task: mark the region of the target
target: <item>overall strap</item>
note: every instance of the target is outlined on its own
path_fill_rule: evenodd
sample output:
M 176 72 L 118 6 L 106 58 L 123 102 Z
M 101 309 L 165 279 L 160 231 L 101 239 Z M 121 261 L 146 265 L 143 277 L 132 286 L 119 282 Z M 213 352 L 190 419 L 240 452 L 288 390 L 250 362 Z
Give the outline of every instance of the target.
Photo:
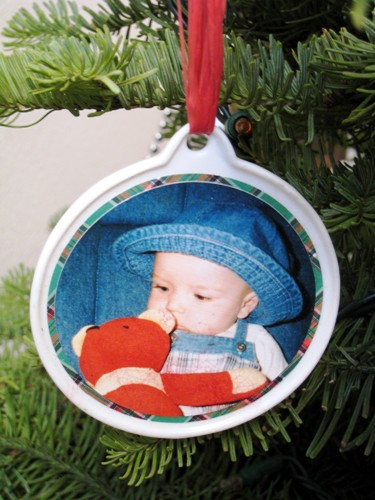
M 247 332 L 248 324 L 245 320 L 241 319 L 237 320 L 237 325 L 235 334 L 234 338 L 235 344 L 235 348 L 238 354 L 239 353 L 243 353 L 247 348 L 248 347 L 246 341 Z

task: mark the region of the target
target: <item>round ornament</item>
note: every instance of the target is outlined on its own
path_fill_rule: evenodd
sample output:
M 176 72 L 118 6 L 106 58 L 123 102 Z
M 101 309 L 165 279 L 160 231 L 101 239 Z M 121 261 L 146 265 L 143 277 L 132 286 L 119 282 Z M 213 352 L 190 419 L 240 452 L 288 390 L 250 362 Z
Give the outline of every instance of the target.
M 178 131 L 160 154 L 125 168 L 101 181 L 80 197 L 63 216 L 49 237 L 36 268 L 31 297 L 31 324 L 38 352 L 49 375 L 69 400 L 86 413 L 106 424 L 131 433 L 162 438 L 183 438 L 219 432 L 251 420 L 279 404 L 301 385 L 315 367 L 324 352 L 334 327 L 339 300 L 339 271 L 330 238 L 318 215 L 295 189 L 263 168 L 237 158 L 230 142 L 221 128 L 216 126 L 203 149 L 191 149 L 188 144 L 189 125 Z

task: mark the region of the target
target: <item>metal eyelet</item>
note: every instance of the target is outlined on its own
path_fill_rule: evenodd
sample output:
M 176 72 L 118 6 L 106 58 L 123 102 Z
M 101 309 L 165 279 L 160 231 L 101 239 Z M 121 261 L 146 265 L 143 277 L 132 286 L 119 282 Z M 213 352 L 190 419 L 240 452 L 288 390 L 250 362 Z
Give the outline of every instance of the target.
M 245 343 L 241 342 L 240 342 L 236 345 L 237 351 L 242 352 L 246 351 L 247 347 Z

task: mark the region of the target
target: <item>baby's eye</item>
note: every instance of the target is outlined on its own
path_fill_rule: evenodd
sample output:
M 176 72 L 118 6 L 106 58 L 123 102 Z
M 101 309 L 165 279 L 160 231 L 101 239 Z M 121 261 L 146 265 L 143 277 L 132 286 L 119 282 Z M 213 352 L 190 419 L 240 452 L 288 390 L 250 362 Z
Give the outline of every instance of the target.
M 195 294 L 195 298 L 200 301 L 209 301 L 210 299 L 211 298 L 200 294 Z
M 152 287 L 160 291 L 165 292 L 169 291 L 169 288 L 168 287 L 163 285 L 156 284 Z

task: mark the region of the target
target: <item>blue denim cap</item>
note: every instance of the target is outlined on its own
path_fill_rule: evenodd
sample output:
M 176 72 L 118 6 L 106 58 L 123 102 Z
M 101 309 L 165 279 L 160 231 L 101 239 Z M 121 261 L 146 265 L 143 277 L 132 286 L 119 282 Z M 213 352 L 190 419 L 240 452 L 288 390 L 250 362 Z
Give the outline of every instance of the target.
M 275 224 L 259 209 L 242 205 L 211 203 L 204 202 L 190 207 L 177 215 L 173 222 L 144 226 L 129 231 L 120 236 L 114 243 L 114 255 L 126 271 L 151 280 L 155 256 L 155 252 L 172 252 L 190 255 L 205 259 L 228 268 L 240 276 L 257 295 L 260 302 L 250 315 L 247 321 L 267 326 L 293 319 L 302 311 L 302 297 L 299 287 L 289 272 L 289 258 L 286 246 Z

